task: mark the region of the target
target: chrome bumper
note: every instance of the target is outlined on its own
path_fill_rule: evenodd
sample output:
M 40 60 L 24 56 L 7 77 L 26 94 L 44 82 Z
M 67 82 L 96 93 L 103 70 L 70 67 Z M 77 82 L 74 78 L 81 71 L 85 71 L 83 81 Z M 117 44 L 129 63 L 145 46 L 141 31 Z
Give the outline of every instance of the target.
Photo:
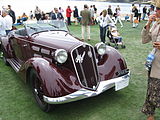
M 96 91 L 94 91 L 88 90 L 83 88 L 75 92 L 65 96 L 61 97 L 53 98 L 45 96 L 43 96 L 44 101 L 50 104 L 61 104 L 70 102 L 79 100 L 90 97 L 98 95 L 103 92 L 115 86 L 115 90 L 117 91 L 126 87 L 129 85 L 130 71 L 128 74 L 124 75 L 124 76 L 109 80 L 100 82 L 100 83 Z

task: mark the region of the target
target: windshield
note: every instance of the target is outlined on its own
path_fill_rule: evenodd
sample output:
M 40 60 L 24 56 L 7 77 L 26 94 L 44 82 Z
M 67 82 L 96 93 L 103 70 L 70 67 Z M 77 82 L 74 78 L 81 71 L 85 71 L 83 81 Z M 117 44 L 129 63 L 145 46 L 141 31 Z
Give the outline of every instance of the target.
M 60 31 L 67 31 L 68 33 L 68 29 L 65 23 L 63 22 L 65 21 L 55 20 L 48 20 L 44 21 L 35 21 L 31 23 L 26 23 L 25 26 L 27 30 L 27 32 L 30 36 L 31 35 L 38 32 L 51 31 L 57 30 Z

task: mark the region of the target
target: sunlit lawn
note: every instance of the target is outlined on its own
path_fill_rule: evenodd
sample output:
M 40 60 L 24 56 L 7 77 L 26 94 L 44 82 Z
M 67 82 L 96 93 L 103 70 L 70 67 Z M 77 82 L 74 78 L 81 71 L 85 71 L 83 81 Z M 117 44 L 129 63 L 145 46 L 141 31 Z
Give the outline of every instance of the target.
M 145 58 L 151 49 L 151 44 L 146 45 L 142 45 L 140 41 L 141 37 L 140 33 L 145 22 L 141 22 L 138 28 L 132 28 L 132 24 L 128 22 L 124 22 L 124 27 L 122 28 L 118 27 L 119 31 L 122 36 L 126 46 L 126 49 L 119 49 L 120 53 L 124 56 L 127 62 L 128 68 L 130 69 L 131 73 L 130 85 L 126 88 L 117 92 L 112 89 L 112 90 L 107 91 L 100 95 L 92 98 L 86 99 L 79 101 L 61 105 L 57 105 L 54 111 L 50 113 L 45 113 L 40 110 L 36 104 L 30 91 L 28 86 L 26 86 L 12 68 L 4 65 L 3 61 L 0 58 L 0 120 L 145 120 L 147 117 L 140 112 L 142 106 L 145 99 L 147 80 L 147 73 L 144 68 L 144 64 Z M 99 29 L 98 25 L 94 25 L 96 26 L 91 26 L 91 41 L 87 42 L 93 45 L 99 41 Z M 80 25 L 76 26 L 73 25 L 69 27 L 72 34 L 78 37 L 81 37 L 81 29 Z M 156 114 L 156 117 L 160 119 L 160 113 L 160 111 L 157 111 L 159 114 Z

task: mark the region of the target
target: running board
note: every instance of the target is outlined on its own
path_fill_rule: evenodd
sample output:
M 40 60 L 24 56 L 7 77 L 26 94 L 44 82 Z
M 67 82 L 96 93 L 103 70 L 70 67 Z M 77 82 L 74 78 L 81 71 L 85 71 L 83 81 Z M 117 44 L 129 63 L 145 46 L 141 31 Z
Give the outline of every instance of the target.
M 18 61 L 12 58 L 13 59 L 7 59 L 7 60 L 14 70 L 17 72 L 19 71 L 21 66 Z

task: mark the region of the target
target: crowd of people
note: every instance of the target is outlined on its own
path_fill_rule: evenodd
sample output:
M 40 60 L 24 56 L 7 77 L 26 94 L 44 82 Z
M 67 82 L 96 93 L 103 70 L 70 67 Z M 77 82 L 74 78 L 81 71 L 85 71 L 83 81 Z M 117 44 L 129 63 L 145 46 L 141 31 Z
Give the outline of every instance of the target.
M 81 40 L 85 42 L 85 36 L 87 36 L 87 40 L 90 40 L 90 26 L 92 25 L 99 24 L 100 34 L 100 38 L 101 42 L 105 43 L 106 41 L 105 39 L 107 30 L 109 25 L 115 25 L 115 27 L 118 21 L 123 29 L 124 23 L 123 21 L 122 23 L 122 18 L 121 9 L 119 5 L 116 6 L 115 10 L 113 10 L 111 5 L 108 5 L 108 8 L 104 8 L 104 10 L 98 14 L 97 9 L 95 5 L 84 5 L 84 9 L 80 11 L 79 10 L 76 5 L 72 10 L 70 6 L 67 6 L 66 10 L 60 7 L 58 8 L 55 7 L 54 9 L 47 13 L 43 11 L 37 6 L 36 6 L 35 10 L 31 10 L 28 16 L 24 13 L 16 18 L 15 13 L 11 8 L 11 4 L 6 7 L 2 6 L 2 10 L 0 16 L 1 17 L 0 22 L 1 26 L 0 35 L 2 36 L 6 35 L 12 30 L 12 26 L 15 25 L 19 25 L 23 24 L 24 21 L 31 20 L 38 20 L 36 21 L 43 20 L 60 20 L 67 21 L 65 22 L 69 25 L 73 25 L 73 20 L 75 25 L 81 24 L 81 29 L 82 35 Z M 154 6 L 151 6 L 147 11 L 147 7 L 145 5 L 142 9 L 141 4 L 137 6 L 133 4 L 131 7 L 131 12 L 130 14 L 126 14 L 125 19 L 125 21 L 129 21 L 129 17 L 130 18 L 130 22 L 133 24 L 133 28 L 136 28 L 141 20 L 145 20 L 147 16 L 152 15 L 154 12 Z
M 4 23 L 8 26 L 6 28 L 5 26 L 5 31 L 9 31 L 12 29 L 11 24 L 18 25 L 20 25 L 24 23 L 22 22 L 29 20 L 27 19 L 34 20 L 38 20 L 36 21 L 43 20 L 65 20 L 68 25 L 72 25 L 73 20 L 76 26 L 77 25 L 80 23 L 82 25 L 81 30 L 82 28 L 82 42 L 85 39 L 84 34 L 87 33 L 87 39 L 90 40 L 90 25 L 92 25 L 99 24 L 100 32 L 100 36 L 101 42 L 105 42 L 106 30 L 108 29 L 108 25 L 110 24 L 115 25 L 119 22 L 122 28 L 124 23 L 123 21 L 122 23 L 122 18 L 121 9 L 119 5 L 118 4 L 114 11 L 111 5 L 108 5 L 108 8 L 104 8 L 104 10 L 98 14 L 97 11 L 97 9 L 95 5 L 89 5 L 91 6 L 85 5 L 84 6 L 84 10 L 79 11 L 79 10 L 76 5 L 72 10 L 70 6 L 67 6 L 66 10 L 60 7 L 59 8 L 55 8 L 49 12 L 46 12 L 42 11 L 37 5 L 34 11 L 31 10 L 28 16 L 26 13 L 24 13 L 16 19 L 15 12 L 11 9 L 11 5 L 8 5 L 8 7 L 4 7 L 3 5 L 2 10 L 1 19 L 3 19 L 8 23 Z M 131 13 L 125 15 L 125 21 L 129 21 L 133 24 L 133 28 L 136 28 L 141 20 L 145 20 L 146 18 L 146 16 L 152 15 L 154 12 L 154 6 L 151 6 L 151 7 L 147 9 L 147 5 L 142 8 L 140 4 L 137 6 L 133 4 L 131 7 Z M 5 13 L 8 15 L 3 15 Z M 11 17 L 12 19 L 12 24 L 11 21 Z M 8 32 L 5 33 L 8 34 Z

